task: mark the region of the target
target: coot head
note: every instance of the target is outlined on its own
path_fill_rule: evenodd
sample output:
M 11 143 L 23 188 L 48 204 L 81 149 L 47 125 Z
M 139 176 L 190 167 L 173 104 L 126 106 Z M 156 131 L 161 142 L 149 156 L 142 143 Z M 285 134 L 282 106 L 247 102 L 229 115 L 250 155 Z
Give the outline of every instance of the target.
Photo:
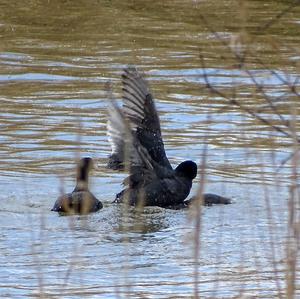
M 197 173 L 197 164 L 192 161 L 188 160 L 181 163 L 176 167 L 175 171 L 182 176 L 186 177 L 192 180 L 196 177 Z

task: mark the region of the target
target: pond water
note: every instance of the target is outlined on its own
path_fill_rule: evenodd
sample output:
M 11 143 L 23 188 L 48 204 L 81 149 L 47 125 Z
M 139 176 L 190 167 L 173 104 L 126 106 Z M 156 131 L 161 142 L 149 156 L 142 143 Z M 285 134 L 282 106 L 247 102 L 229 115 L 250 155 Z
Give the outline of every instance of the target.
M 288 225 L 289 189 L 293 181 L 293 166 L 290 161 L 277 168 L 292 153 L 294 128 L 297 132 L 299 111 L 300 9 L 285 1 L 177 1 L 56 1 L 0 1 L 0 189 L 0 297 L 5 298 L 38 297 L 73 298 L 189 298 L 197 294 L 204 298 L 273 298 L 286 296 L 286 249 Z M 112 82 L 114 98 L 121 98 L 120 74 L 126 65 L 135 65 L 144 72 L 155 96 L 168 157 L 174 166 L 188 158 L 200 164 L 205 154 L 207 163 L 205 191 L 233 198 L 233 205 L 206 207 L 201 208 L 201 230 L 195 234 L 195 214 L 193 209 L 177 211 L 148 207 L 141 213 L 112 204 L 115 194 L 121 190 L 121 183 L 125 175 L 104 168 L 110 149 L 106 136 L 107 102 L 106 82 Z M 75 159 L 79 156 L 91 156 L 99 166 L 93 171 L 91 189 L 104 203 L 103 211 L 87 216 L 61 217 L 49 210 L 61 191 L 71 191 L 74 186 Z M 248 114 L 250 110 L 276 126 L 276 130 Z M 196 178 L 191 194 L 197 193 L 200 178 Z M 297 120 L 292 128 L 288 127 L 285 120 Z M 300 297 L 299 280 L 296 276 L 296 292 Z M 207 80 L 219 93 L 207 89 Z M 199 232 L 200 247 L 194 247 Z M 244 107 L 239 107 L 229 99 L 234 99 Z

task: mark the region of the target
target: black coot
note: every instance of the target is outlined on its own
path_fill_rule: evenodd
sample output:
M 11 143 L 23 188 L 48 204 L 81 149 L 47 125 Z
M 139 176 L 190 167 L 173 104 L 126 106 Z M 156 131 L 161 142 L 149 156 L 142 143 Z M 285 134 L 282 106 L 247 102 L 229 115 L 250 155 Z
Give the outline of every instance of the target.
M 110 105 L 109 109 L 108 132 L 109 139 L 112 147 L 112 152 L 108 164 L 108 168 L 119 169 L 124 168 L 125 162 L 128 161 L 129 176 L 124 182 L 126 188 L 116 195 L 115 202 L 122 202 L 126 201 L 131 205 L 141 204 L 147 206 L 157 206 L 166 207 L 182 203 L 188 195 L 192 186 L 192 180 L 197 176 L 197 165 L 192 161 L 184 161 L 173 169 L 166 155 L 162 138 L 159 119 L 152 96 L 148 88 L 147 82 L 136 69 L 131 67 L 124 70 L 123 79 L 123 107 L 122 111 L 114 105 Z

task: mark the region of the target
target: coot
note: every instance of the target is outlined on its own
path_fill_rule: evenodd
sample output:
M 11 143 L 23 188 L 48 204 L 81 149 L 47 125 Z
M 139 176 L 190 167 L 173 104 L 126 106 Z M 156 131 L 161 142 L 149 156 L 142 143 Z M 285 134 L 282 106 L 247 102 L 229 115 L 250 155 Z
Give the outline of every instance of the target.
M 112 153 L 109 160 L 108 167 L 115 169 L 122 169 L 128 161 L 129 176 L 123 181 L 126 188 L 116 195 L 115 202 L 127 202 L 131 205 L 138 205 L 167 207 L 181 203 L 185 200 L 189 193 L 192 186 L 192 182 L 197 174 L 197 165 L 192 161 L 184 161 L 173 169 L 166 155 L 162 138 L 159 119 L 153 98 L 149 90 L 147 83 L 141 74 L 133 67 L 125 68 L 122 76 L 123 88 L 123 106 L 122 110 L 117 107 L 113 104 L 109 106 L 108 135 L 112 148 Z

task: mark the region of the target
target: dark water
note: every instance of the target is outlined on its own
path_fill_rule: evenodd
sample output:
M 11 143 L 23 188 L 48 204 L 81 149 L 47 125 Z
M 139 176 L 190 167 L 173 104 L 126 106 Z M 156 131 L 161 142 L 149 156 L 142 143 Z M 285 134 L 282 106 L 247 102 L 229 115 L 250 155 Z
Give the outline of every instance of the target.
M 274 111 L 278 112 L 287 120 L 296 119 L 299 114 L 298 77 L 299 71 L 300 7 L 290 7 L 288 1 L 167 1 L 161 3 L 153 1 L 0 1 L 0 202 L 0 295 L 4 298 L 35 297 L 41 295 L 57 298 L 188 298 L 194 295 L 196 264 L 199 272 L 198 287 L 200 297 L 220 298 L 247 297 L 272 298 L 286 295 L 286 250 L 289 188 L 292 176 L 292 163 L 287 163 L 278 171 L 278 166 L 292 152 L 293 139 L 257 120 L 225 98 L 206 89 L 205 75 L 215 88 L 283 130 L 290 132 Z M 147 207 L 141 215 L 131 211 L 127 214 L 122 208 L 111 204 L 125 176 L 103 168 L 110 151 L 106 135 L 107 100 L 106 83 L 111 80 L 115 98 L 121 98 L 120 73 L 129 63 L 144 71 L 157 101 L 167 153 L 174 166 L 186 158 L 201 162 L 204 148 L 207 144 L 206 191 L 233 197 L 234 204 L 227 206 L 203 207 L 202 212 L 199 258 L 194 260 L 194 211 L 175 211 Z M 61 190 L 70 191 L 74 184 L 74 162 L 78 155 L 94 157 L 99 167 L 93 173 L 91 190 L 103 201 L 104 209 L 98 213 L 84 217 L 61 217 L 49 211 Z M 244 64 L 235 55 L 246 52 Z M 194 185 L 192 193 L 197 191 L 199 179 Z M 275 111 L 267 100 L 272 99 Z

